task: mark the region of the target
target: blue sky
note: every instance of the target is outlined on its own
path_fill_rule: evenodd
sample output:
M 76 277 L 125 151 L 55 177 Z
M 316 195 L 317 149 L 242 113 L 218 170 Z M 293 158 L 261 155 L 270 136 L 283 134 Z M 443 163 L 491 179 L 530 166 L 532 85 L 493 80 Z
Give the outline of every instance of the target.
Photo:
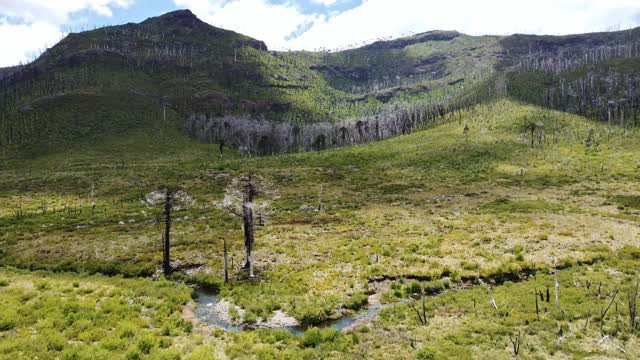
M 140 22 L 149 17 L 157 16 L 178 9 L 189 8 L 189 6 L 178 6 L 179 1 L 167 0 L 136 0 L 126 7 L 120 7 L 116 6 L 112 7 L 112 16 L 107 16 L 101 15 L 89 9 L 85 9 L 72 14 L 72 26 L 82 27 L 87 25 L 96 26 L 118 24 L 130 22 Z M 296 7 L 301 13 L 308 14 L 323 14 L 328 16 L 354 8 L 362 4 L 363 0 L 304 0 L 296 1 L 275 0 L 266 2 L 277 5 L 286 5 L 290 4 Z
M 189 8 L 201 19 L 213 25 L 240 32 L 265 41 L 270 48 L 278 50 L 295 49 L 337 49 L 355 46 L 380 39 L 437 29 L 461 31 L 471 35 L 525 33 L 563 34 L 622 29 L 640 25 L 640 0 L 546 0 L 526 1 L 504 0 L 260 0 L 0 0 L 0 44 L 3 50 L 0 54 L 0 66 L 9 66 L 28 61 L 41 52 L 44 48 L 52 46 L 70 31 L 75 32 L 100 26 L 140 21 L 172 10 Z

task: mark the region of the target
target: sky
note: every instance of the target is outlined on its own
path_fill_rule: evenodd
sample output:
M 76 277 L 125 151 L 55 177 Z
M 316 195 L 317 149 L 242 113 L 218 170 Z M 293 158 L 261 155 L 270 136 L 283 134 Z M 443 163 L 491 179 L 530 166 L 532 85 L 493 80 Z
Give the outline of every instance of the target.
M 398 37 L 431 30 L 456 30 L 470 35 L 527 33 L 536 34 L 566 34 L 623 29 L 640 26 L 640 0 L 386 0 L 0 0 L 0 67 L 25 63 L 33 59 L 45 49 L 52 46 L 69 33 L 92 29 L 100 26 L 136 22 L 174 10 L 188 8 L 202 20 L 212 25 L 243 33 L 266 42 L 271 50 L 309 50 L 328 49 L 333 50 L 356 46 L 383 38 Z

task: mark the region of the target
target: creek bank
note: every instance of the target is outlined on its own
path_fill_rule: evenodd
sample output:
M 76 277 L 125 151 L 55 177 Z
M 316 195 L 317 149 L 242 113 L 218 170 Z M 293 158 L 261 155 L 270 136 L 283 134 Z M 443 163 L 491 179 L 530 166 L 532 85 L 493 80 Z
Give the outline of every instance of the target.
M 320 328 L 332 328 L 344 331 L 374 318 L 382 308 L 389 306 L 381 304 L 376 300 L 365 310 L 357 312 L 342 312 L 338 318 L 329 320 L 313 325 L 301 325 L 298 320 L 281 310 L 277 310 L 269 319 L 258 318 L 256 322 L 251 324 L 242 324 L 244 310 L 213 293 L 202 290 L 197 290 L 194 297 L 195 303 L 187 306 L 183 312 L 183 318 L 194 323 L 202 323 L 209 327 L 217 327 L 236 332 L 260 329 L 284 329 L 296 335 L 304 333 L 309 328 L 315 327 Z

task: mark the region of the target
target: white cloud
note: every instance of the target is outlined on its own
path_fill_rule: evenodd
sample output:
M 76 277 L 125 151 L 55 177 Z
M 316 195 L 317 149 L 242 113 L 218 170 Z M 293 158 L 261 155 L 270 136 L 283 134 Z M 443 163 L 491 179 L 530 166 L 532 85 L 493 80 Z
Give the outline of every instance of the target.
M 290 42 L 290 47 L 298 49 L 322 46 L 332 48 L 358 44 L 389 36 L 395 37 L 429 30 L 456 30 L 469 34 L 503 34 L 522 33 L 567 34 L 607 30 L 618 24 L 623 28 L 638 24 L 640 9 L 640 0 L 610 0 L 606 1 L 584 0 L 551 0 L 523 1 L 501 0 L 469 1 L 458 0 L 438 1 L 412 0 L 395 0 L 391 6 L 387 0 L 365 0 L 362 5 L 330 18 L 319 18 L 307 32 Z
M 303 26 L 314 22 L 318 16 L 303 14 L 294 3 L 273 4 L 266 0 L 232 0 L 228 1 L 220 0 L 174 0 L 175 4 L 180 7 L 188 8 L 202 20 L 216 26 L 235 31 L 258 39 L 267 41 L 270 48 L 282 48 L 288 46 L 287 37 Z
M 320 4 L 326 6 L 330 6 L 336 3 L 339 0 L 311 0 L 315 3 Z
M 132 4 L 134 0 L 66 0 L 62 1 L 44 0 L 2 0 L 0 3 L 0 14 L 8 16 L 22 19 L 27 22 L 44 21 L 54 24 L 60 25 L 69 22 L 69 14 L 87 9 L 104 16 L 112 16 L 112 7 L 120 7 L 125 8 Z
M 4 21 L 0 20 L 0 41 L 2 44 L 2 50 L 0 53 L 0 66 L 6 66 L 15 65 L 19 63 L 25 63 L 38 55 L 43 49 L 56 43 L 63 37 L 63 33 L 54 25 L 44 22 L 36 22 L 29 24 L 10 24 Z
M 364 0 L 362 4 L 341 13 L 315 14 L 305 13 L 299 0 L 286 0 L 274 4 L 272 0 L 172 0 L 177 6 L 190 9 L 203 20 L 213 25 L 236 31 L 264 41 L 273 49 L 301 49 L 336 48 L 356 45 L 386 37 L 394 37 L 436 29 L 456 30 L 473 35 L 480 34 L 538 33 L 565 34 L 607 30 L 617 25 L 623 28 L 640 24 L 640 0 L 548 0 L 526 1 L 500 0 Z M 70 25 L 72 14 L 82 10 L 87 10 L 106 16 L 111 16 L 113 7 L 129 7 L 136 0 L 0 0 L 0 42 L 4 47 L 0 57 L 0 66 L 12 65 L 27 60 L 30 54 L 57 40 L 64 25 Z M 316 3 L 331 6 L 344 0 L 310 0 Z
M 314 50 L 321 47 L 333 49 L 363 43 L 390 36 L 394 37 L 436 29 L 456 30 L 470 34 L 499 34 L 524 33 L 567 34 L 607 30 L 617 25 L 623 28 L 640 24 L 640 0 L 548 0 L 526 1 L 500 0 L 436 0 L 366 0 L 355 8 L 329 16 L 318 14 L 304 14 L 293 1 L 275 5 L 266 0 L 173 0 L 178 6 L 190 8 L 197 15 L 213 25 L 235 30 L 265 41 L 270 47 Z M 300 36 L 287 40 L 287 36 L 300 27 L 312 23 L 311 27 Z M 332 4 L 335 0 L 312 0 L 317 3 Z
M 15 65 L 21 62 L 26 62 L 43 49 L 54 44 L 61 39 L 63 35 L 62 26 L 70 23 L 72 14 L 82 10 L 89 10 L 103 16 L 112 16 L 112 7 L 119 7 L 125 8 L 131 5 L 134 0 L 67 0 L 63 1 L 43 0 L 0 0 L 0 43 L 4 49 L 0 54 L 0 66 L 8 66 Z

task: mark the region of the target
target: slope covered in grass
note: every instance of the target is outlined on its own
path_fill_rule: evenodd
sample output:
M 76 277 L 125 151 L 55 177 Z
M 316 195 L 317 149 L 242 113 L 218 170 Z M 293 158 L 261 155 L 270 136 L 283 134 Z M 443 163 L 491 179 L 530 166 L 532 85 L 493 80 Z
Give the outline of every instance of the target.
M 614 358 L 623 354 L 605 340 L 602 344 L 597 315 L 615 288 L 622 285 L 621 305 L 638 266 L 639 211 L 636 205 L 639 160 L 638 132 L 591 122 L 579 117 L 506 101 L 479 106 L 424 131 L 376 143 L 321 152 L 246 159 L 229 150 L 220 159 L 217 146 L 199 144 L 167 129 L 131 134 L 125 137 L 26 160 L 5 161 L 0 168 L 0 226 L 1 264 L 27 269 L 149 276 L 161 265 L 160 226 L 154 225 L 155 211 L 140 202 L 144 195 L 164 184 L 179 184 L 198 201 L 196 206 L 175 215 L 172 255 L 177 266 L 196 267 L 196 275 L 177 274 L 174 279 L 217 287 L 223 297 L 244 308 L 246 321 L 270 317 L 275 310 L 283 310 L 304 323 L 314 324 L 369 303 L 394 302 L 427 288 L 429 294 L 447 290 L 442 298 L 427 299 L 429 326 L 421 326 L 415 313 L 404 303 L 384 311 L 370 325 L 358 327 L 352 335 L 309 333 L 307 340 L 267 331 L 227 335 L 226 356 L 242 358 L 264 353 L 267 359 L 279 346 L 299 356 L 317 346 L 325 357 L 361 356 L 383 358 L 392 352 L 402 358 L 430 355 L 471 359 L 478 351 L 493 358 L 512 358 L 508 334 L 525 333 L 522 353 L 527 358 L 608 356 Z M 241 224 L 216 207 L 230 178 L 250 169 L 274 181 L 278 194 L 263 227 L 258 228 L 255 253 L 257 281 L 247 281 L 245 272 L 236 268 L 243 258 Z M 628 328 L 627 311 L 622 306 L 605 321 L 604 335 L 633 355 L 638 332 Z M 553 287 L 553 279 L 544 274 L 555 265 L 560 269 L 562 309 L 544 301 L 540 322 L 536 319 L 533 288 Z M 230 285 L 222 285 L 222 240 L 226 238 L 235 264 Z M 464 290 L 479 279 L 492 285 L 499 312 L 491 306 L 485 287 Z M 538 122 L 532 147 L 530 121 Z M 305 207 L 316 207 L 321 197 L 323 211 L 305 211 Z M 205 332 L 203 345 L 217 341 Z M 89 207 L 92 188 L 97 207 Z M 10 296 L 0 289 L 0 298 Z

